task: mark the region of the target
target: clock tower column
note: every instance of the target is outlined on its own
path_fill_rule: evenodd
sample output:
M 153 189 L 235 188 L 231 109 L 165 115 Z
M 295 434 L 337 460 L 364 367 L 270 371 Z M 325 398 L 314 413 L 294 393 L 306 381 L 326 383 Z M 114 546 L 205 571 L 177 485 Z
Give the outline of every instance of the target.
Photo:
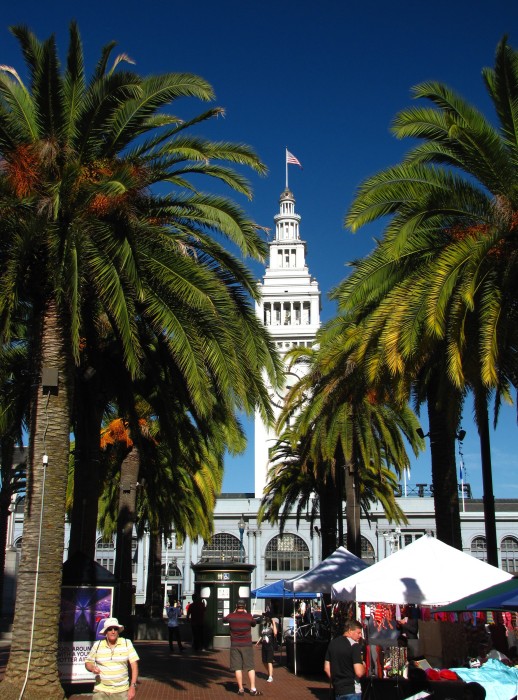
M 306 243 L 300 237 L 300 215 L 295 212 L 295 199 L 292 193 L 287 187 L 280 196 L 280 211 L 275 217 L 275 238 L 269 244 L 269 261 L 261 285 L 261 299 L 256 305 L 256 312 L 271 334 L 281 356 L 294 346 L 303 346 L 310 347 L 314 344 L 316 333 L 320 325 L 320 293 L 317 281 L 310 276 L 306 262 Z M 266 484 L 269 461 L 269 450 L 275 442 L 277 437 L 274 431 L 268 429 L 262 421 L 260 415 L 255 413 L 255 497 L 261 498 Z M 272 393 L 275 415 L 279 414 L 283 396 L 277 396 Z M 287 377 L 287 389 L 290 385 L 291 372 Z

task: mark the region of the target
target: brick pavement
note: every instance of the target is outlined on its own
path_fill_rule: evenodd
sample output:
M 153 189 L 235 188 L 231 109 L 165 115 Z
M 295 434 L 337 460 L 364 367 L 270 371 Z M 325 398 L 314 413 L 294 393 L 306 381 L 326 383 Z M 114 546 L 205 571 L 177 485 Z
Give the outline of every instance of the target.
M 184 700 L 217 700 L 237 698 L 237 687 L 233 673 L 228 670 L 229 650 L 220 650 L 204 652 L 195 652 L 186 644 L 184 654 L 169 654 L 168 643 L 164 641 L 136 641 L 135 646 L 140 657 L 140 680 L 137 692 L 137 700 L 172 700 L 180 697 Z M 277 654 L 277 662 L 274 666 L 274 683 L 267 683 L 261 662 L 260 648 L 255 648 L 257 679 L 257 687 L 263 694 L 265 700 L 280 697 L 284 700 L 329 700 L 329 686 L 323 674 L 307 676 L 295 675 L 285 667 L 286 659 Z M 87 700 L 93 696 L 86 687 L 74 689 L 74 693 L 68 696 L 70 700 Z M 0 654 L 0 678 L 7 659 L 7 650 L 1 649 Z M 245 673 L 245 700 L 248 696 L 247 679 Z

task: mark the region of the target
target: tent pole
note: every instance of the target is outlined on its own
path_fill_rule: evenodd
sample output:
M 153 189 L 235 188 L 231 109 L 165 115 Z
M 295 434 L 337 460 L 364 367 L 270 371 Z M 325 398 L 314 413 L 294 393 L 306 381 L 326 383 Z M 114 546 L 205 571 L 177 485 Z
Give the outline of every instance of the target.
M 282 666 L 283 651 L 284 633 L 285 632 L 284 628 L 285 606 L 285 589 L 283 589 L 282 610 L 281 624 L 280 627 L 281 631 L 280 650 L 280 662 Z
M 297 635 L 296 618 L 295 605 L 295 601 L 294 599 L 293 612 L 293 619 L 294 623 L 293 627 L 294 631 L 294 675 L 297 675 Z

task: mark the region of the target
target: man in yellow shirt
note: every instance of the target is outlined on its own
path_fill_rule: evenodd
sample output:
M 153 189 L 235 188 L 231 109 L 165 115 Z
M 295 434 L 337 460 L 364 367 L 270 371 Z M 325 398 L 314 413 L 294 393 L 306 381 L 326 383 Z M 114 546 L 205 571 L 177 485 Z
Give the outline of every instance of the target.
M 94 690 L 95 700 L 133 700 L 136 694 L 138 671 L 138 656 L 131 641 L 119 636 L 124 629 L 118 622 L 117 618 L 107 618 L 104 622 L 100 632 L 106 638 L 94 643 L 85 662 L 86 669 L 90 672 L 96 674 L 96 684 Z M 128 673 L 128 663 L 131 671 L 131 680 Z

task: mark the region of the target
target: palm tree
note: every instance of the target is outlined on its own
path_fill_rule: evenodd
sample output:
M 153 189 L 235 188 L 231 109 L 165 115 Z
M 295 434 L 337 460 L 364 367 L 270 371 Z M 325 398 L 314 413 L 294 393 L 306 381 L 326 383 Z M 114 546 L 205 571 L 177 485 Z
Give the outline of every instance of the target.
M 363 184 L 346 220 L 353 229 L 386 215 L 391 215 L 382 244 L 390 265 L 404 269 L 408 277 L 398 285 L 397 293 L 387 296 L 393 305 L 397 297 L 401 302 L 394 320 L 388 324 L 392 332 L 399 322 L 400 333 L 395 333 L 391 341 L 403 363 L 412 353 L 409 328 L 418 329 L 431 340 L 444 343 L 447 372 L 450 382 L 462 392 L 467 385 L 475 392 L 476 415 L 481 441 L 485 517 L 488 528 L 488 562 L 498 564 L 496 537 L 491 525 L 495 520 L 487 417 L 487 396 L 495 388 L 500 396 L 509 397 L 509 384 L 516 386 L 516 296 L 515 289 L 518 228 L 516 110 L 518 90 L 518 56 L 504 38 L 497 47 L 495 68 L 483 70 L 483 78 L 497 115 L 498 128 L 447 86 L 432 81 L 413 88 L 414 97 L 431 101 L 432 107 L 406 109 L 396 117 L 393 127 L 396 136 L 420 139 L 424 142 L 411 150 L 401 164 L 375 175 Z M 477 359 L 474 369 L 471 359 L 474 353 Z
M 412 393 L 416 411 L 426 402 L 428 414 L 437 534 L 438 538 L 454 547 L 462 549 L 455 452 L 456 438 L 460 424 L 464 392 L 449 379 L 446 367 L 447 343 L 434 340 L 425 333 L 425 306 L 416 302 L 416 286 L 421 281 L 415 269 L 418 263 L 409 256 L 404 256 L 401 262 L 398 253 L 390 249 L 391 242 L 383 240 L 375 248 L 371 254 L 362 260 L 355 261 L 353 274 L 341 283 L 333 293 L 341 310 L 354 309 L 357 318 L 352 357 L 367 368 L 370 382 L 402 380 L 403 396 L 409 399 Z
M 281 535 L 291 511 L 295 508 L 297 528 L 302 518 L 309 518 L 313 534 L 314 522 L 319 521 L 319 532 L 321 540 L 321 558 L 325 558 L 335 551 L 337 546 L 344 543 L 343 533 L 340 529 L 343 494 L 343 486 L 340 482 L 339 469 L 335 469 L 333 464 L 321 462 L 319 464 L 303 463 L 298 452 L 292 448 L 291 440 L 285 441 L 281 438 L 272 451 L 271 458 L 273 463 L 270 469 L 267 482 L 258 515 L 258 521 L 266 520 L 272 524 L 279 524 Z M 404 523 L 406 518 L 394 497 L 397 485 L 397 478 L 393 471 L 382 465 L 380 472 L 369 466 L 363 473 L 359 485 L 359 505 L 363 513 L 368 513 L 371 503 L 377 501 L 382 501 L 385 514 L 389 522 Z M 347 510 L 354 524 L 353 508 Z M 357 533 L 353 524 L 350 531 Z M 350 505 L 352 499 L 346 499 L 346 503 Z
M 108 65 L 114 45 L 107 45 L 89 82 L 85 77 L 82 48 L 77 26 L 72 23 L 66 67 L 61 70 L 54 38 L 41 42 L 26 28 L 11 29 L 21 45 L 30 79 L 27 87 L 14 68 L 2 66 L 0 73 L 1 234 L 0 337 L 6 343 L 22 299 L 30 306 L 33 319 L 29 344 L 29 365 L 33 370 L 30 409 L 28 493 L 12 648 L 3 689 L 29 693 L 44 684 L 48 699 L 63 697 L 56 666 L 57 637 L 63 548 L 65 493 L 74 387 L 73 368 L 80 364 L 84 330 L 94 327 L 101 312 L 108 318 L 130 378 L 139 375 L 141 352 L 137 324 L 142 319 L 160 341 L 164 352 L 180 370 L 199 415 L 209 416 L 217 399 L 250 412 L 258 406 L 267 418 L 270 414 L 262 369 L 276 382 L 277 361 L 273 347 L 254 312 L 253 300 L 257 295 L 256 283 L 246 266 L 224 248 L 227 241 L 246 255 L 263 258 L 267 250 L 260 231 L 232 201 L 191 188 L 189 176 L 204 175 L 221 180 L 237 192 L 250 196 L 249 184 L 232 164 L 245 165 L 261 173 L 266 169 L 249 147 L 188 136 L 186 129 L 222 113 L 213 107 L 186 123 L 164 108 L 185 95 L 205 101 L 213 99 L 212 89 L 202 78 L 189 74 L 168 74 L 144 78 L 120 67 L 131 60 L 123 54 Z M 30 639 L 27 644 L 27 610 L 32 610 Z M 166 194 L 158 194 L 155 185 L 163 183 Z
M 410 465 L 404 442 L 403 435 L 416 453 L 422 444 L 416 433 L 418 422 L 407 404 L 397 399 L 393 388 L 389 385 L 374 387 L 366 381 L 364 369 L 352 364 L 341 343 L 337 345 L 336 320 L 321 328 L 317 338 L 318 350 L 296 349 L 289 354 L 293 362 L 307 362 L 307 372 L 288 393 L 284 408 L 279 418 L 278 429 L 287 431 L 283 438 L 299 458 L 303 469 L 312 472 L 316 481 L 342 487 L 340 476 L 344 475 L 344 492 L 339 488 L 339 510 L 341 510 L 341 498 L 345 496 L 347 508 L 347 548 L 359 556 L 361 552 L 360 535 L 360 505 L 364 497 L 364 505 L 373 500 L 380 500 L 389 518 L 404 518 L 395 501 L 392 478 L 387 476 L 392 469 L 398 475 Z M 329 475 L 322 479 L 322 468 L 329 469 Z

